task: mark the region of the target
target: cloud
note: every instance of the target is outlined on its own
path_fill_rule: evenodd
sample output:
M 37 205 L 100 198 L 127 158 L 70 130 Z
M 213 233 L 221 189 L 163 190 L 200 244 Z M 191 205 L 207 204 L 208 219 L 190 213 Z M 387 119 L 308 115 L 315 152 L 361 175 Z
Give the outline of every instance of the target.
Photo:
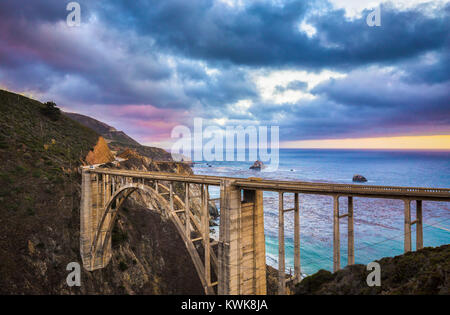
M 382 27 L 368 27 L 365 18 L 370 11 L 359 2 L 331 3 L 324 0 L 250 1 L 177 0 L 155 1 L 80 1 L 82 12 L 82 27 L 69 28 L 65 22 L 67 14 L 64 1 L 50 0 L 36 2 L 3 0 L 0 7 L 0 85 L 19 92 L 29 92 L 44 101 L 53 100 L 66 109 L 89 114 L 127 131 L 139 140 L 155 138 L 160 142 L 170 135 L 170 128 L 177 124 L 190 124 L 193 117 L 201 117 L 212 123 L 279 125 L 282 138 L 292 140 L 357 136 L 449 133 L 450 71 L 449 1 L 443 1 L 401 6 L 382 0 Z
M 211 62 L 229 62 L 239 65 L 258 67 L 298 66 L 313 69 L 334 68 L 339 69 L 379 62 L 394 62 L 401 59 L 417 56 L 426 52 L 443 47 L 449 36 L 449 14 L 430 16 L 423 13 L 416 7 L 401 11 L 388 3 L 382 6 L 382 27 L 367 27 L 365 16 L 371 12 L 367 9 L 362 17 L 350 20 L 346 18 L 344 10 L 333 10 L 324 1 L 285 1 L 283 5 L 278 5 L 271 1 L 258 1 L 250 2 L 243 8 L 238 10 L 234 7 L 218 2 L 204 0 L 191 2 L 179 0 L 141 3 L 142 2 L 116 1 L 116 6 L 107 5 L 101 9 L 101 17 L 116 27 L 124 29 L 134 28 L 139 32 L 153 37 L 159 46 L 173 53 Z M 311 37 L 299 30 L 299 25 L 306 20 L 316 30 L 318 35 Z M 321 4 L 324 9 L 320 14 L 313 14 L 315 6 Z M 448 13 L 448 3 L 444 10 Z

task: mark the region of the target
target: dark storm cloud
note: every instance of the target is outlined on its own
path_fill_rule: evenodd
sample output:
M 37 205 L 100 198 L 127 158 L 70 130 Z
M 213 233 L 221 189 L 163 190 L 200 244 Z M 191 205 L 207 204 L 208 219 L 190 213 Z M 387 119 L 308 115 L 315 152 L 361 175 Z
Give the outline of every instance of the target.
M 397 64 L 399 68 L 403 69 L 404 73 L 403 77 L 406 82 L 415 83 L 420 83 L 433 84 L 446 82 L 450 80 L 450 45 L 447 48 L 424 56 L 418 60 L 404 62 Z
M 243 70 L 233 68 L 231 69 L 221 69 L 220 73 L 204 79 L 201 84 L 194 85 L 185 87 L 186 94 L 191 97 L 198 100 L 208 109 L 212 107 L 223 107 L 230 103 L 234 103 L 242 99 L 255 98 L 258 96 L 258 92 L 254 84 Z
M 85 109 L 94 104 L 98 112 L 103 108 L 133 121 L 143 120 L 133 128 L 143 126 L 168 131 L 178 118 L 180 123 L 188 123 L 186 117 L 222 118 L 254 122 L 269 125 L 278 124 L 284 140 L 440 132 L 450 133 L 450 85 L 450 35 L 449 31 L 450 3 L 434 14 L 424 14 L 425 5 L 406 10 L 399 10 L 387 5 L 382 6 L 382 26 L 369 28 L 365 19 L 369 11 L 364 11 L 361 18 L 347 19 L 343 10 L 335 10 L 325 1 L 286 1 L 283 6 L 269 1 L 250 1 L 244 7 L 233 8 L 213 0 L 118 1 L 79 1 L 82 9 L 82 27 L 69 29 L 65 24 L 67 1 L 54 0 L 40 1 L 0 0 L 0 85 L 19 91 L 39 92 L 46 100 L 51 98 L 74 110 Z M 317 72 L 333 69 L 348 76 L 323 82 L 312 90 L 315 99 L 283 104 L 275 104 L 263 99 L 251 76 L 252 70 L 259 69 L 270 71 L 284 69 Z M 290 91 L 308 92 L 308 82 L 295 80 L 284 85 L 276 86 L 274 92 L 280 94 Z M 303 20 L 316 29 L 316 35 L 309 37 L 297 27 Z M 239 100 L 249 100 L 252 105 L 243 111 L 234 106 Z M 319 16 L 313 12 L 316 8 L 325 8 Z M 158 126 L 157 121 L 171 123 Z M 144 105 L 142 110 L 134 105 Z
M 33 20 L 38 20 L 43 21 L 54 22 L 66 18 L 60 13 L 65 11 L 68 2 L 59 0 L 35 1 L 27 1 L 23 2 L 15 0 L 2 0 L 0 3 L 0 16 L 12 18 L 18 20 L 22 19 Z
M 245 8 L 238 10 L 209 0 L 193 1 L 176 0 L 170 1 L 150 1 L 143 3 L 139 1 L 131 2 L 123 0 L 114 2 L 114 6 L 100 3 L 101 8 L 98 12 L 113 26 L 126 29 L 133 27 L 140 32 L 154 37 L 160 46 L 182 55 L 209 61 L 230 62 L 238 65 L 259 66 L 299 66 L 310 69 L 327 68 L 345 68 L 379 62 L 390 63 L 444 47 L 449 39 L 449 4 L 440 16 L 427 16 L 418 8 L 405 11 L 399 11 L 388 5 L 382 6 L 382 27 L 367 27 L 366 17 L 371 11 L 365 11 L 361 18 L 350 20 L 346 18 L 344 10 L 334 10 L 317 16 L 308 14 L 311 7 L 324 1 L 288 1 L 282 6 L 273 4 L 269 1 L 250 2 Z M 310 38 L 303 32 L 298 31 L 298 24 L 305 19 L 317 29 L 317 36 Z

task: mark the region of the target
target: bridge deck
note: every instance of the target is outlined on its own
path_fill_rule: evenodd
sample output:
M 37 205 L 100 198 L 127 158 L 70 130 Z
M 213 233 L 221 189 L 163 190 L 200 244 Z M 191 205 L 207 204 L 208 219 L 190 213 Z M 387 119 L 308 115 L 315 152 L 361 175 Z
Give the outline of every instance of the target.
M 320 183 L 297 181 L 266 180 L 251 178 L 241 178 L 216 176 L 196 175 L 180 175 L 171 173 L 149 172 L 97 168 L 88 170 L 93 173 L 114 175 L 155 180 L 184 182 L 220 186 L 222 181 L 228 179 L 234 181 L 234 185 L 241 187 L 242 189 L 271 191 L 282 192 L 293 192 L 309 194 L 330 195 L 339 195 L 374 198 L 404 199 L 406 198 L 423 200 L 446 201 L 450 201 L 450 189 L 444 188 L 401 187 L 393 186 L 360 185 L 350 184 Z

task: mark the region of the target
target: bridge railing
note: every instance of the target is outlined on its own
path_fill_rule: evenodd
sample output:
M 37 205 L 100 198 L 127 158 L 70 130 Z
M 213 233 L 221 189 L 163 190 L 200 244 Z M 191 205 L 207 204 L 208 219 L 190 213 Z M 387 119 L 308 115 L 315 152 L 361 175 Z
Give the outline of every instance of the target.
M 91 169 L 90 172 L 104 174 L 118 175 L 159 180 L 176 181 L 182 182 L 197 183 L 219 186 L 223 180 L 229 180 L 233 181 L 235 185 L 246 189 L 256 189 L 276 191 L 287 191 L 296 192 L 334 194 L 375 195 L 409 197 L 416 197 L 450 199 L 450 189 L 444 188 L 410 187 L 349 184 L 311 182 L 297 181 L 263 180 L 253 180 L 249 178 L 226 177 L 205 175 L 182 175 L 171 173 L 149 172 L 109 169 L 101 168 Z

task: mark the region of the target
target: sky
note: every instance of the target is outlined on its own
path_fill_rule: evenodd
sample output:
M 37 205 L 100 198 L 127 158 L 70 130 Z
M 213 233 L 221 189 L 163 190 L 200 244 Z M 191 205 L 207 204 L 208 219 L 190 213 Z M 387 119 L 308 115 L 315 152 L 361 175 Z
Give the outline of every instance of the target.
M 450 0 L 398 0 L 394 2 L 379 0 L 232 0 L 96 1 L 80 0 L 81 22 L 78 27 L 67 26 L 67 0 L 0 0 L 0 88 L 24 94 L 45 102 L 51 100 L 64 110 L 88 115 L 122 130 L 143 144 L 170 147 L 173 127 L 180 125 L 191 127 L 195 118 L 202 118 L 206 126 L 279 126 L 281 147 L 293 148 L 315 147 L 328 148 L 403 148 L 450 149 Z M 378 6 L 381 14 L 381 26 L 368 27 L 366 18 Z

